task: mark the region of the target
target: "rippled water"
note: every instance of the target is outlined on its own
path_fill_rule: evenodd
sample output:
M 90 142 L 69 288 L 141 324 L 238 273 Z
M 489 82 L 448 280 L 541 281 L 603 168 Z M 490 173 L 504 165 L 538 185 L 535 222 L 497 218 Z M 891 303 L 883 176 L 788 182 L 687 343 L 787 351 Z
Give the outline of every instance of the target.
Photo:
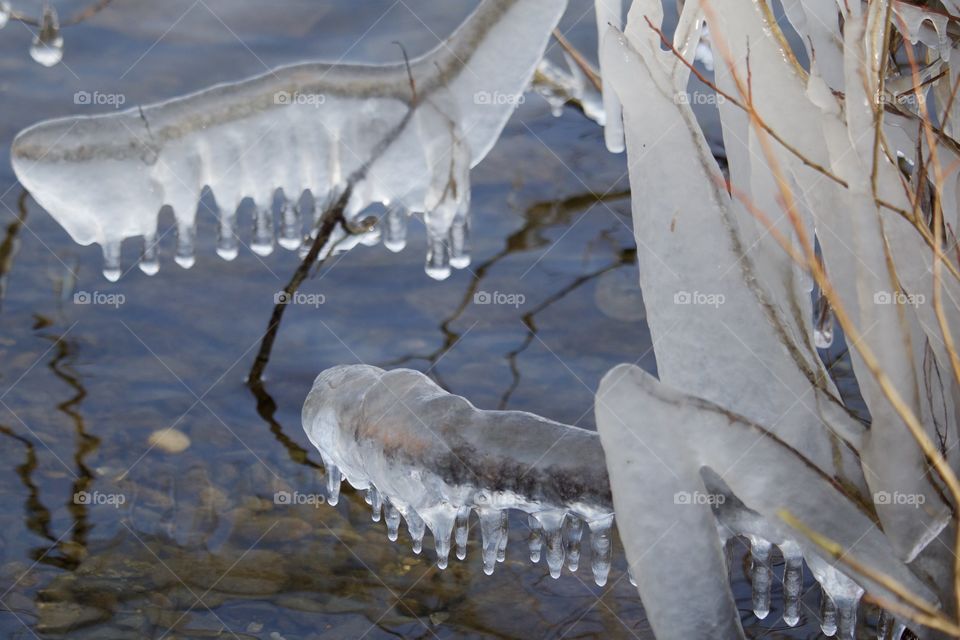
M 544 566 L 529 566 L 520 524 L 513 528 L 506 560 L 491 578 L 482 575 L 476 531 L 466 559 L 441 572 L 432 566 L 432 550 L 413 556 L 404 530 L 398 544 L 387 543 L 384 523 L 372 523 L 362 497 L 347 489 L 338 507 L 275 504 L 275 492 L 321 493 L 322 470 L 300 427 L 300 406 L 317 372 L 333 364 L 357 362 L 418 368 L 481 407 L 522 409 L 593 429 L 592 395 L 601 376 L 619 361 L 655 367 L 643 314 L 636 279 L 624 158 L 605 154 L 599 129 L 571 109 L 555 120 L 539 98 L 528 95 L 493 152 L 473 173 L 474 265 L 439 284 L 425 278 L 421 233 L 397 256 L 380 247 L 355 249 L 306 284 L 304 292 L 324 294 L 324 305 L 289 309 L 268 371 L 265 396 L 254 397 L 242 383 L 278 291 L 297 264 L 286 251 L 262 260 L 247 252 L 231 264 L 214 256 L 216 221 L 200 218 L 197 266 L 186 272 L 172 264 L 172 237 L 161 245 L 161 274 L 151 279 L 132 269 L 117 285 L 101 279 L 99 249 L 78 247 L 16 184 L 7 158 L 14 133 L 39 119 L 94 110 L 74 103 L 75 91 L 121 93 L 128 107 L 260 72 L 269 66 L 311 58 L 369 61 L 396 59 L 398 39 L 411 54 L 426 50 L 456 25 L 474 3 L 405 0 L 245 2 L 222 0 L 119 0 L 92 21 L 66 30 L 66 63 L 47 71 L 28 58 L 30 30 L 13 22 L 0 32 L 0 273 L 6 281 L 0 314 L 0 572 L 0 632 L 5 637 L 143 638 L 652 637 L 618 550 L 610 583 L 601 590 L 586 573 L 550 579 Z M 591 1 L 574 1 L 562 26 L 577 48 L 595 48 Z M 190 447 L 177 455 L 149 447 L 150 433 L 172 426 L 190 437 Z M 519 306 L 474 304 L 478 292 L 520 294 L 526 299 Z M 782 637 L 776 609 L 766 623 L 751 625 L 751 636 Z M 80 292 L 111 295 L 117 306 L 74 304 Z M 75 493 L 122 497 L 124 504 L 77 504 Z M 740 608 L 749 610 L 749 590 L 735 561 Z M 792 632 L 790 637 L 815 637 L 814 624 Z M 84 3 L 61 2 L 61 13 L 70 14 Z M 137 250 L 125 245 L 126 267 Z

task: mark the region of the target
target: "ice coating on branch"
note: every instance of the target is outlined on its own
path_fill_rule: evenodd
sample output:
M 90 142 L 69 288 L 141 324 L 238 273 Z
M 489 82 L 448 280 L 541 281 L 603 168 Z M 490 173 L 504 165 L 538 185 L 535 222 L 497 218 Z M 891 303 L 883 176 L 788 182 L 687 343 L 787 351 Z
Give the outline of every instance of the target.
M 608 83 L 604 83 L 602 97 L 605 113 L 605 124 L 604 129 L 606 146 L 609 151 L 615 153 L 621 153 L 625 150 L 622 114 L 622 107 L 619 96 Z M 619 30 L 623 23 L 623 13 L 626 0 L 595 0 L 595 10 L 599 44 L 601 51 L 604 45 L 604 41 L 611 27 Z M 601 58 L 601 66 L 606 76 L 606 71 Z
M 407 215 L 422 214 L 428 232 L 427 274 L 439 279 L 468 264 L 470 168 L 479 163 L 495 143 L 542 57 L 551 32 L 563 13 L 567 0 L 485 0 L 452 35 L 432 51 L 406 65 L 361 66 L 310 62 L 281 67 L 251 79 L 216 86 L 187 96 L 106 115 L 66 118 L 39 123 L 18 134 L 12 146 L 12 163 L 18 178 L 45 209 L 83 246 L 95 242 L 104 247 L 107 277 L 117 276 L 119 242 L 129 237 L 144 237 L 142 270 L 155 274 L 157 214 L 164 205 L 172 207 L 178 226 L 177 262 L 185 268 L 193 265 L 198 200 L 205 186 L 214 192 L 220 224 L 219 255 L 228 261 L 238 254 L 236 211 L 242 199 L 252 198 L 256 212 L 250 249 L 261 256 L 271 253 L 277 241 L 275 226 L 281 224 L 280 246 L 296 250 L 304 233 L 296 201 L 308 189 L 321 207 L 353 186 L 345 217 L 352 220 L 371 204 L 382 203 L 392 211 L 386 241 L 392 251 L 403 247 Z M 284 196 L 279 208 L 273 205 L 278 188 Z
M 602 96 L 580 67 L 565 51 L 564 56 L 569 71 L 564 70 L 545 57 L 541 62 L 534 76 L 532 88 L 548 102 L 555 117 L 560 117 L 563 108 L 568 102 L 572 102 L 581 108 L 585 116 L 603 126 L 606 120 L 606 114 L 602 101 Z
M 488 575 L 506 558 L 510 509 L 526 512 L 528 552 L 532 563 L 544 561 L 551 576 L 560 577 L 565 563 L 571 572 L 578 570 L 584 544 L 595 583 L 606 585 L 611 566 L 613 513 L 603 448 L 596 434 L 521 412 L 478 410 L 463 398 L 448 394 L 419 372 L 403 369 L 388 372 L 365 364 L 334 367 L 319 375 L 303 406 L 303 427 L 324 461 L 333 492 L 339 491 L 341 476 L 366 495 L 375 515 L 382 502 L 388 538 L 396 542 L 401 517 L 407 524 L 415 552 L 420 554 L 426 529 L 432 532 L 438 567 L 445 568 L 454 545 L 458 560 L 466 557 L 471 511 L 476 513 L 481 566 Z M 718 524 L 727 539 L 741 534 L 751 541 L 755 613 L 762 618 L 771 610 L 772 552 L 775 544 L 785 558 L 784 621 L 791 626 L 798 623 L 804 555 L 814 553 L 810 545 L 798 542 L 769 515 L 782 496 L 794 489 L 787 485 L 759 502 L 761 514 L 740 501 L 739 492 L 713 477 L 704 480 L 710 495 L 723 495 L 703 512 L 719 551 Z M 722 446 L 723 430 L 710 423 L 695 428 L 684 414 L 679 422 L 664 421 L 658 432 L 670 432 L 671 444 L 660 443 L 660 434 L 647 442 L 653 452 L 642 464 L 644 473 L 669 477 L 673 472 L 653 460 L 681 442 L 701 442 L 720 458 L 704 454 L 703 461 L 729 460 L 748 443 L 735 437 Z M 856 526 L 869 522 L 827 479 L 806 466 L 781 443 L 759 444 L 758 466 L 775 461 L 783 466 L 783 474 L 802 482 L 811 475 L 828 498 L 821 503 L 819 492 L 810 496 L 809 505 L 843 503 L 851 539 Z M 652 505 L 645 496 L 643 505 L 620 506 L 628 519 L 658 523 L 660 504 Z M 660 562 L 683 575 L 687 563 L 662 554 L 659 543 L 651 547 Z M 676 497 L 692 494 L 688 483 L 670 495 L 670 504 L 686 509 L 700 502 Z M 863 536 L 864 552 L 871 560 L 875 544 L 882 546 L 883 538 L 875 529 Z M 620 407 L 621 391 L 601 388 L 605 405 Z M 647 407 L 659 408 L 633 392 L 643 408 L 632 406 L 633 416 L 648 416 Z M 644 564 L 632 565 L 642 586 L 657 578 L 645 578 Z M 670 530 L 680 545 L 696 532 Z M 752 486 L 742 492 L 748 497 L 763 490 Z M 828 582 L 839 580 L 834 573 L 820 572 Z M 694 597 L 689 602 L 700 611 L 704 605 Z M 819 567 L 830 567 L 821 559 L 810 559 Z M 624 452 L 635 447 L 619 440 Z M 757 437 L 748 426 L 743 437 Z M 659 481 L 653 483 L 652 492 L 658 496 Z M 716 430 L 708 438 L 700 431 Z M 655 411 L 649 419 L 661 420 Z
M 690 638 L 744 638 L 736 606 L 729 589 L 726 563 L 716 522 L 728 531 L 748 536 L 752 541 L 754 606 L 758 616 L 769 610 L 767 567 L 771 542 L 782 546 L 784 555 L 796 560 L 798 548 L 815 569 L 814 574 L 848 618 L 854 614 L 863 587 L 873 593 L 897 600 L 884 586 L 858 575 L 859 587 L 819 558 L 819 548 L 801 532 L 788 526 L 781 516 L 784 510 L 814 531 L 827 531 L 852 559 L 900 582 L 912 592 L 933 603 L 934 595 L 896 556 L 891 545 L 859 501 L 772 432 L 713 403 L 678 392 L 634 366 L 620 364 L 605 376 L 598 391 L 597 422 L 608 463 L 619 530 L 652 626 L 659 640 Z M 793 586 L 784 597 L 797 598 Z
M 778 185 L 786 183 L 797 199 L 796 220 L 810 238 L 817 238 L 830 277 L 866 340 L 933 437 L 956 441 L 955 386 L 931 306 L 907 306 L 878 294 L 931 291 L 931 253 L 920 235 L 893 212 L 882 212 L 868 192 L 874 126 L 870 97 L 883 98 L 878 86 L 864 85 L 863 78 L 877 78 L 884 2 L 870 3 L 869 12 L 845 15 L 844 39 L 821 62 L 841 59 L 843 72 L 833 80 L 848 87 L 845 106 L 816 73 L 809 76 L 787 46 L 766 2 L 685 3 L 674 42 L 680 54 L 690 59 L 701 14 L 707 16 L 721 89 L 743 101 L 749 98 L 768 124 L 812 162 L 837 172 L 851 188 L 843 188 L 775 142 L 768 145 L 733 101 L 718 101 L 730 176 L 727 182 L 705 143 L 703 135 L 685 100 L 688 73 L 646 22 L 663 23 L 660 1 L 637 0 L 624 35 L 614 30 L 605 38 L 602 53 L 605 80 L 617 91 L 623 106 L 641 281 L 662 384 L 633 369 L 614 368 L 597 393 L 597 421 L 607 455 L 619 527 L 657 638 L 743 637 L 727 582 L 720 542 L 706 508 L 680 510 L 670 498 L 700 491 L 742 501 L 744 512 L 730 529 L 752 537 L 755 614 L 765 614 L 768 546 L 792 541 L 810 557 L 810 542 L 780 521 L 781 508 L 816 531 L 871 557 L 859 559 L 873 569 L 922 585 L 916 576 L 935 584 L 941 599 L 951 599 L 949 508 L 904 425 L 854 351 L 854 366 L 873 419 L 870 430 L 851 418 L 815 351 L 833 340 L 833 315 L 828 305 L 819 300 L 814 314 L 810 276 L 798 269 L 773 236 L 796 240 Z M 860 588 L 822 569 L 814 573 L 824 585 L 824 629 L 849 638 L 862 588 L 877 588 L 857 577 Z M 878 164 L 878 194 L 895 205 L 910 210 L 897 166 L 882 153 Z M 800 560 L 792 543 L 780 550 L 788 561 L 785 622 L 795 625 L 799 619 Z M 889 125 L 901 128 L 895 151 L 911 158 L 918 124 L 909 111 L 889 110 Z M 956 280 L 944 283 L 950 327 L 958 325 Z M 876 497 L 896 492 L 922 497 L 922 508 Z M 698 607 L 695 616 L 670 595 L 681 591 Z M 733 434 L 748 423 L 766 434 L 760 439 Z M 857 535 L 869 530 L 876 544 L 872 552 L 857 544 Z M 836 11 L 836 5 L 801 3 L 803 12 Z M 941 144 L 951 163 L 957 146 L 948 140 Z M 890 253 L 897 265 L 897 280 L 891 279 Z M 711 469 L 720 481 L 707 483 L 704 474 Z M 687 555 L 681 566 L 663 559 Z M 955 207 L 945 211 L 948 220 L 956 220 Z
M 507 552 L 509 510 L 527 512 L 536 542 L 531 542 L 531 560 L 538 561 L 543 546 L 551 575 L 558 577 L 566 559 L 570 571 L 577 571 L 584 528 L 589 528 L 590 561 L 596 583 L 605 584 L 610 569 L 612 508 L 603 453 L 597 434 L 522 412 L 478 410 L 462 397 L 448 394 L 419 372 L 403 369 L 386 372 L 370 365 L 338 366 L 319 374 L 303 407 L 303 426 L 310 440 L 321 453 L 334 495 L 339 489 L 341 476 L 357 489 L 367 490 L 375 514 L 381 501 L 386 506 L 388 536 L 396 540 L 398 519 L 393 510 L 404 517 L 418 553 L 425 528 L 433 535 L 438 567 L 446 567 L 453 537 L 459 560 L 465 557 L 471 510 L 478 515 L 483 570 L 490 575 Z
M 58 15 L 55 8 L 45 2 L 38 29 L 31 43 L 30 54 L 34 61 L 46 67 L 53 67 L 62 60 L 64 42 L 61 34 Z M 0 12 L 9 17 L 9 7 L 5 13 L 0 6 Z M 6 24 L 6 18 L 2 22 Z

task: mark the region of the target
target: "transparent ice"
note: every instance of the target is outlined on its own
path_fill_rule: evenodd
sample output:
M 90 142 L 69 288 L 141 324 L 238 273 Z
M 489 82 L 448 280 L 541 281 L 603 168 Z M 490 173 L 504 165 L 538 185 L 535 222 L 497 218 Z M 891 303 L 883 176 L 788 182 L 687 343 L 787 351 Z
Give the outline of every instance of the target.
M 300 248 L 305 221 L 297 202 L 309 190 L 321 211 L 351 184 L 351 196 L 345 215 L 351 221 L 371 204 L 381 203 L 391 211 L 386 244 L 394 252 L 404 247 L 406 219 L 414 213 L 423 216 L 428 238 L 427 274 L 439 280 L 468 265 L 470 169 L 481 161 L 493 146 L 540 63 L 551 33 L 565 9 L 566 0 L 484 0 L 465 22 L 434 50 L 405 64 L 376 66 L 306 63 L 278 68 L 248 80 L 220 85 L 182 97 L 106 115 L 71 117 L 39 123 L 18 134 L 12 146 L 12 163 L 18 178 L 42 206 L 81 244 L 99 243 L 104 250 L 106 276 L 113 279 L 121 274 L 120 243 L 128 237 L 144 238 L 142 271 L 156 274 L 157 215 L 163 206 L 172 207 L 177 223 L 177 264 L 192 267 L 198 202 L 204 187 L 212 191 L 220 224 L 218 255 L 230 261 L 238 252 L 236 212 L 242 200 L 251 198 L 256 210 L 251 250 L 260 255 L 270 254 L 276 244 L 288 249 Z M 35 45 L 34 57 L 46 64 L 63 48 L 54 14 L 47 11 Z

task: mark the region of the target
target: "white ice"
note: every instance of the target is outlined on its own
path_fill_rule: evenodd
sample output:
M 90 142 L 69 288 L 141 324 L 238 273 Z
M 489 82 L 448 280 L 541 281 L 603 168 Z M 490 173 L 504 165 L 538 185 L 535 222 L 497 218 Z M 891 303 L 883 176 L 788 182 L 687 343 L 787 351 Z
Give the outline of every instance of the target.
M 531 531 L 530 557 L 537 562 L 543 548 L 551 575 L 558 578 L 565 562 L 570 572 L 579 569 L 581 536 L 589 529 L 589 560 L 595 582 L 605 585 L 610 567 L 613 514 L 603 453 L 597 434 L 518 411 L 483 411 L 472 406 L 466 399 L 445 392 L 420 372 L 404 369 L 389 371 L 366 365 L 338 366 L 319 374 L 303 407 L 303 426 L 310 440 L 320 452 L 327 470 L 329 502 L 336 504 L 342 477 L 357 489 L 368 490 L 376 520 L 380 503 L 386 506 L 388 538 L 395 541 L 402 514 L 418 554 L 425 527 L 432 533 L 439 567 L 446 567 L 453 537 L 459 560 L 465 558 L 470 512 L 475 512 L 480 523 L 482 567 L 489 575 L 505 558 L 508 536 L 508 514 L 512 510 L 528 513 Z
M 361 66 L 309 62 L 278 68 L 251 79 L 216 86 L 183 97 L 107 115 L 72 117 L 40 123 L 20 133 L 12 145 L 12 163 L 18 179 L 79 244 L 100 243 L 105 253 L 105 275 L 116 278 L 121 270 L 120 242 L 139 235 L 144 239 L 142 270 L 156 273 L 155 247 L 158 211 L 167 204 L 175 213 L 178 233 L 177 262 L 185 268 L 193 264 L 198 199 L 204 186 L 214 191 L 220 222 L 219 256 L 229 260 L 237 255 L 236 212 L 241 200 L 251 198 L 257 211 L 251 249 L 262 256 L 272 252 L 276 239 L 272 207 L 278 188 L 283 194 L 281 246 L 295 250 L 303 237 L 302 217 L 294 202 L 308 189 L 322 207 L 352 185 L 346 216 L 352 219 L 372 203 L 384 203 L 392 213 L 388 247 L 396 251 L 404 245 L 403 227 L 409 214 L 423 215 L 428 237 L 427 274 L 439 279 L 468 264 L 470 169 L 484 158 L 497 139 L 540 63 L 551 32 L 565 10 L 566 0 L 484 0 L 465 22 L 438 47 L 407 65 Z

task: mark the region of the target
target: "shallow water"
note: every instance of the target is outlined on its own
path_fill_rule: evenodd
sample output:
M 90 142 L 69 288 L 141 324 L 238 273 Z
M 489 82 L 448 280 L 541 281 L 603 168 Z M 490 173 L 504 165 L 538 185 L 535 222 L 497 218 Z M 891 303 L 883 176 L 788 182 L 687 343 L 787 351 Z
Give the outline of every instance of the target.
M 608 586 L 597 588 L 585 571 L 550 580 L 545 567 L 528 564 L 521 523 L 512 528 L 506 562 L 484 577 L 474 531 L 466 560 L 442 572 L 433 567 L 432 548 L 414 556 L 406 532 L 392 545 L 358 493 L 347 489 L 338 507 L 276 504 L 276 492 L 322 493 L 323 471 L 300 426 L 300 406 L 317 372 L 333 364 L 358 362 L 418 368 L 480 407 L 530 410 L 563 422 L 593 428 L 592 399 L 600 378 L 612 365 L 629 360 L 653 371 L 655 364 L 637 287 L 624 158 L 605 153 L 599 128 L 570 109 L 556 120 L 538 97 L 529 94 L 491 155 L 473 172 L 474 264 L 439 284 L 422 273 L 423 240 L 416 231 L 403 254 L 363 246 L 336 260 L 303 287 L 306 293 L 323 293 L 323 306 L 289 308 L 266 377 L 267 396 L 254 397 L 243 383 L 275 297 L 297 264 L 296 255 L 281 251 L 263 260 L 246 251 L 232 264 L 215 256 L 216 220 L 200 217 L 195 268 L 187 272 L 174 265 L 172 237 L 161 244 L 161 274 L 150 279 L 133 268 L 115 285 L 101 278 L 98 248 L 76 246 L 50 217 L 20 192 L 7 159 L 13 134 L 39 119 L 94 110 L 74 103 L 75 91 L 122 93 L 128 106 L 161 99 L 303 59 L 396 60 L 398 39 L 412 55 L 430 48 L 471 9 L 473 2 L 288 0 L 281 3 L 170 0 L 159 3 L 119 1 L 89 22 L 65 30 L 66 64 L 44 70 L 28 58 L 29 30 L 13 22 L 0 32 L 0 202 L 0 271 L 6 286 L 0 310 L 0 592 L 0 632 L 6 637 L 144 638 L 652 637 L 618 549 Z M 581 51 L 595 49 L 591 2 L 574 1 L 561 28 Z M 189 437 L 190 447 L 174 455 L 148 445 L 150 433 L 173 426 Z M 764 624 L 745 617 L 751 637 L 785 637 L 776 606 Z M 525 300 L 517 306 L 476 304 L 479 292 L 520 294 Z M 788 637 L 816 637 L 813 593 L 803 623 Z M 733 568 L 742 611 L 749 610 L 749 593 L 736 552 Z M 74 304 L 76 293 L 112 295 L 117 306 Z M 77 504 L 80 491 L 124 504 Z M 68 16 L 84 3 L 64 2 L 56 5 Z M 132 266 L 135 248 L 124 245 L 124 268 Z

